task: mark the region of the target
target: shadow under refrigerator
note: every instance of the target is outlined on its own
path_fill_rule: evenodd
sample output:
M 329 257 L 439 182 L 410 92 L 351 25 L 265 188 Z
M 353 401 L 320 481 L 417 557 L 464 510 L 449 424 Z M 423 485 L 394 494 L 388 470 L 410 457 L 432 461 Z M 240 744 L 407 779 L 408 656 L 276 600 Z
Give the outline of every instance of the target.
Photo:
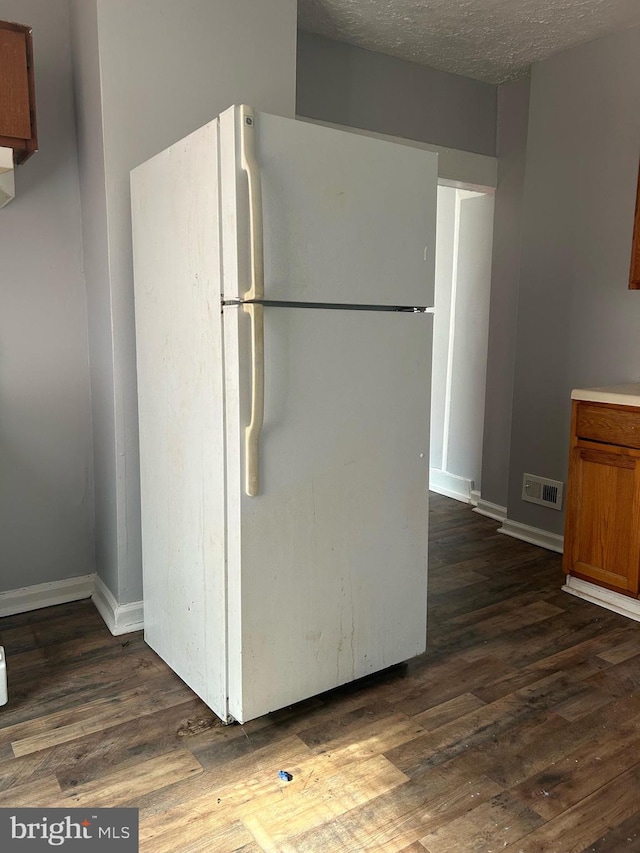
M 262 113 L 238 105 L 135 169 L 131 174 L 140 441 L 145 640 L 223 721 L 246 721 L 418 655 L 426 645 L 429 418 L 437 169 L 437 156 L 417 148 Z

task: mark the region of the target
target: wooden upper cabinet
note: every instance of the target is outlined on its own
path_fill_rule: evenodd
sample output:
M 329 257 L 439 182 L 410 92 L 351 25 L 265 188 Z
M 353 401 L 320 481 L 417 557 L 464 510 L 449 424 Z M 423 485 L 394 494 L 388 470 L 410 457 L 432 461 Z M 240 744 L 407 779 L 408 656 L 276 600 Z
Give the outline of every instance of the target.
M 0 22 L 0 147 L 14 148 L 14 159 L 16 163 L 21 163 L 37 149 L 37 137 L 35 107 L 35 92 L 33 72 L 33 53 L 31 27 L 7 22 Z
M 633 235 L 631 264 L 629 289 L 640 289 L 640 170 L 639 168 L 638 182 Z

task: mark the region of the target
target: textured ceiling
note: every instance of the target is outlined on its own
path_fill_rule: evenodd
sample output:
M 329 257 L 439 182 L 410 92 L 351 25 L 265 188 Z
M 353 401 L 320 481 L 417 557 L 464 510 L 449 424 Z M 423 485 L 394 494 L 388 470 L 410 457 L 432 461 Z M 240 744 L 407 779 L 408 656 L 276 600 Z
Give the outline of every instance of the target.
M 534 62 L 561 50 L 640 23 L 640 0 L 298 0 L 298 21 L 301 29 L 454 73 L 493 83 L 503 82 L 521 75 Z

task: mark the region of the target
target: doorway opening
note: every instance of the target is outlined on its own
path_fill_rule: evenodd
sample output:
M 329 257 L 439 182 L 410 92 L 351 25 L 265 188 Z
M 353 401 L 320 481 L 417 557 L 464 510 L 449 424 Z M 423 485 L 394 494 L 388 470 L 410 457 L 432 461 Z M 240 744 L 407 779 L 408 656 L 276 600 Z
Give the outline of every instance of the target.
M 480 492 L 484 419 L 493 229 L 494 194 L 439 185 L 438 190 L 434 330 L 433 345 L 430 466 L 430 488 L 439 493 L 469 503 L 476 503 Z

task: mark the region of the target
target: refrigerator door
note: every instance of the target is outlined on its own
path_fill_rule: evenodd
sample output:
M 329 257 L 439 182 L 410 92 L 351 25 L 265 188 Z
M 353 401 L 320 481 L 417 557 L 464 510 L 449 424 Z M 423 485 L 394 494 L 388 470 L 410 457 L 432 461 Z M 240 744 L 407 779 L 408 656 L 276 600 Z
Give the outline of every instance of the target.
M 242 307 L 224 307 L 226 427 L 229 712 L 242 722 L 422 653 L 426 642 L 428 464 L 430 372 L 432 316 L 428 314 L 265 307 L 265 411 L 261 445 L 259 495 L 249 498 L 244 491 L 244 428 L 250 418 L 250 318 Z
M 425 306 L 433 305 L 434 279 L 437 154 L 394 143 L 262 113 L 255 113 L 248 128 L 243 121 L 243 107 L 233 107 L 220 116 L 222 206 L 225 253 L 223 294 L 225 299 L 241 299 L 250 288 L 249 251 L 250 224 L 247 173 L 242 166 L 242 130 L 254 147 L 261 185 L 264 240 L 265 299 L 285 301 Z

